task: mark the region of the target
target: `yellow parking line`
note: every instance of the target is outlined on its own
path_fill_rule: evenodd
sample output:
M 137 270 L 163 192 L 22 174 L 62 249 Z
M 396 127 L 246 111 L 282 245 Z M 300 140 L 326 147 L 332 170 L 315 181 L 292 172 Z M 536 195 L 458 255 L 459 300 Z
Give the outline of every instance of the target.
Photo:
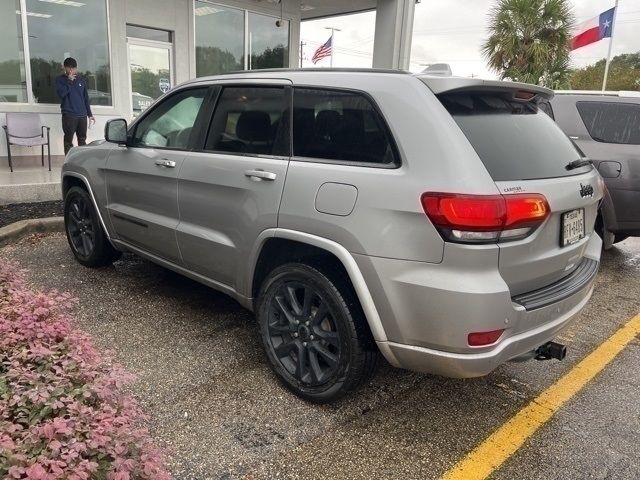
M 640 313 L 632 319 L 562 377 L 516 414 L 442 476 L 443 480 L 467 480 L 484 479 L 497 469 L 511 456 L 542 426 L 570 399 L 575 395 L 616 357 L 640 332 Z

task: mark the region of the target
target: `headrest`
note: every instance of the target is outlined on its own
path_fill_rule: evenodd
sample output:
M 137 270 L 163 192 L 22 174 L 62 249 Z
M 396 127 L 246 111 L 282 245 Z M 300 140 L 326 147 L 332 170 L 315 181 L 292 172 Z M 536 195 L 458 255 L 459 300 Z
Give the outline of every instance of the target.
M 340 113 L 334 110 L 323 110 L 316 115 L 315 126 L 315 132 L 317 136 L 332 138 L 340 128 L 342 117 Z
M 266 112 L 260 111 L 245 111 L 240 114 L 236 127 L 236 134 L 239 139 L 250 142 L 257 141 L 268 141 L 271 137 L 271 121 L 270 117 Z

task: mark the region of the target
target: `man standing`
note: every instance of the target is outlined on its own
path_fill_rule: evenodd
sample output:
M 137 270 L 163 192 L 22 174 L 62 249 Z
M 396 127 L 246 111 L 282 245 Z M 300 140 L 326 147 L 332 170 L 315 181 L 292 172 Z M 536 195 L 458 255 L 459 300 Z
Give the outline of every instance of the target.
M 62 124 L 64 135 L 64 151 L 66 155 L 73 146 L 73 136 L 77 136 L 78 145 L 86 145 L 87 125 L 88 119 L 92 124 L 96 123 L 91 111 L 85 79 L 78 77 L 77 61 L 73 58 L 65 58 L 64 65 L 65 74 L 61 75 L 56 78 L 56 92 L 61 101 L 62 120 Z

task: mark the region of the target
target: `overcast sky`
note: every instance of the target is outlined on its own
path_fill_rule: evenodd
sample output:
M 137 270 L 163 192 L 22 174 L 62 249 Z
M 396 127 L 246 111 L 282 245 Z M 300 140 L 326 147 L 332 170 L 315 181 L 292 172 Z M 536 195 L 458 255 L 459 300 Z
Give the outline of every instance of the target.
M 411 63 L 411 71 L 419 71 L 425 68 L 422 64 L 445 62 L 450 64 L 455 75 L 466 76 L 474 75 L 494 79 L 495 73 L 489 71 L 480 53 L 480 46 L 487 37 L 488 12 L 496 4 L 496 0 L 423 0 L 416 7 Z M 301 37 L 307 44 L 304 48 L 304 67 L 314 66 L 310 61 L 316 48 L 328 39 L 330 32 L 324 27 L 331 26 L 343 29 L 335 35 L 333 65 L 344 67 L 370 67 L 372 62 L 373 40 L 375 24 L 375 12 L 304 22 Z M 640 0 L 620 0 L 613 46 L 613 54 L 640 52 Z M 585 21 L 614 6 L 615 0 L 571 0 L 577 24 Z M 584 66 L 606 57 L 609 41 L 605 39 L 595 44 L 581 48 L 572 53 L 572 66 Z M 329 58 L 319 61 L 316 66 L 329 66 Z

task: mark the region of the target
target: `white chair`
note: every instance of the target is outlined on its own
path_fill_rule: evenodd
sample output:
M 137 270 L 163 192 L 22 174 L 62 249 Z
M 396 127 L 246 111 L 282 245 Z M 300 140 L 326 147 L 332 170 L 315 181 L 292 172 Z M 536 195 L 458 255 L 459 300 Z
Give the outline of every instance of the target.
M 50 135 L 50 127 L 42 125 L 40 115 L 36 113 L 6 113 L 6 124 L 3 128 L 5 132 L 7 143 L 9 170 L 13 172 L 11 149 L 11 145 L 19 145 L 32 147 L 40 145 L 42 166 L 44 167 L 44 146 L 47 145 L 48 167 L 51 172 Z

